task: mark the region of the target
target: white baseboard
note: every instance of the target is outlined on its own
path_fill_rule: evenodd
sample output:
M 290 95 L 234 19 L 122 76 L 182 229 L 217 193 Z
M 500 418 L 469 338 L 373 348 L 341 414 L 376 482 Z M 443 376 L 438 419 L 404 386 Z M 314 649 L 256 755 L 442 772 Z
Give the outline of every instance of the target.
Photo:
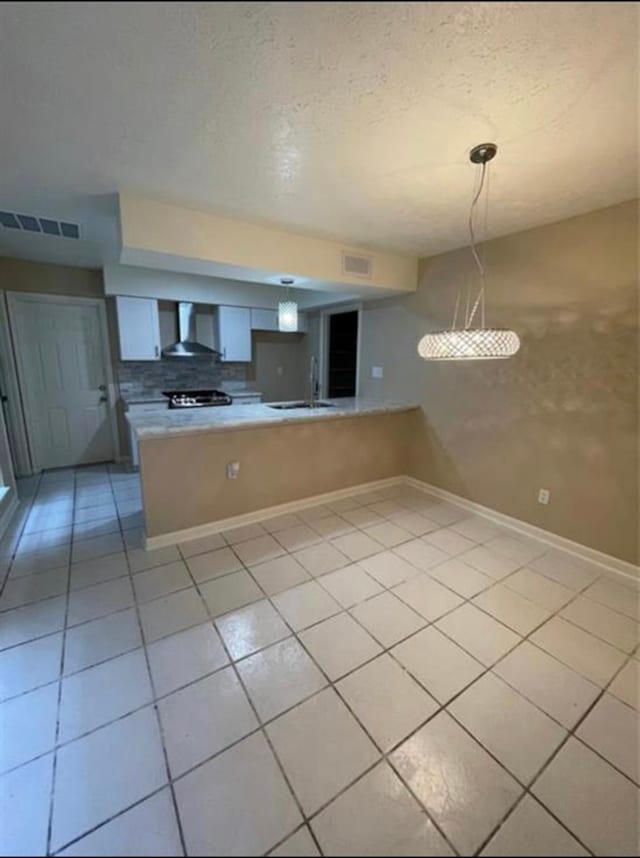
M 293 513 L 306 508 L 335 501 L 352 495 L 357 492 L 361 492 L 378 489 L 398 484 L 404 484 L 407 478 L 403 476 L 398 476 L 370 482 L 277 505 L 181 530 L 150 537 L 145 536 L 145 549 L 151 550 L 207 536 L 237 527 L 256 523 L 264 519 L 274 517 L 282 514 Z
M 611 571 L 636 580 L 640 580 L 640 566 L 631 563 L 583 545 L 526 522 L 512 517 L 415 478 L 406 476 L 405 481 L 410 485 L 423 491 L 428 494 L 448 502 L 495 523 L 521 534 L 537 539 Z
M 507 515 L 415 478 L 402 475 L 350 487 L 301 499 L 181 530 L 145 538 L 145 549 L 151 550 L 207 536 L 236 527 L 256 523 L 264 519 L 295 512 L 314 506 L 339 500 L 357 493 L 403 484 L 416 488 L 434 497 L 448 502 L 510 530 L 539 540 L 600 566 L 610 572 L 639 581 L 640 577 L 640 567 L 631 563 L 588 547 L 543 529 Z

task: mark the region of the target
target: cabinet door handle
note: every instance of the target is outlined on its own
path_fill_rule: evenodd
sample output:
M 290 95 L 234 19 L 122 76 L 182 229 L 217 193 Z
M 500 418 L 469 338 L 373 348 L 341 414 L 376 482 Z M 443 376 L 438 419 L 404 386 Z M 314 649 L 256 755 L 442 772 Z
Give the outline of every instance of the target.
M 222 355 L 223 359 L 226 359 L 226 347 L 223 347 Z
M 158 357 L 159 355 L 159 349 L 158 345 L 155 345 L 155 356 Z

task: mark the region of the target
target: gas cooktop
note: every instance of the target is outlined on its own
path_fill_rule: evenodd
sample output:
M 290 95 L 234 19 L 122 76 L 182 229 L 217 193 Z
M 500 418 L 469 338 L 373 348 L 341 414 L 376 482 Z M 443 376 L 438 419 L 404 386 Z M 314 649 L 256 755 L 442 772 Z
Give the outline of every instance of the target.
M 209 389 L 210 390 L 189 390 L 163 391 L 163 395 L 169 398 L 169 409 L 207 407 L 229 405 L 232 403 L 231 397 L 222 391 Z

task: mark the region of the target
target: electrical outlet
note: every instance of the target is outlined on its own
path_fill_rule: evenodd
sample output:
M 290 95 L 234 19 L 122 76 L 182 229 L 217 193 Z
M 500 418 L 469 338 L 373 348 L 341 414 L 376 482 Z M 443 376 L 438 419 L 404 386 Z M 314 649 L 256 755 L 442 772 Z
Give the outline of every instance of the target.
M 237 479 L 239 475 L 240 468 L 240 464 L 238 461 L 234 461 L 227 464 L 226 469 L 226 473 L 227 479 Z
M 538 495 L 538 501 L 540 504 L 547 505 L 550 501 L 550 491 L 546 489 L 540 489 Z
M 373 366 L 371 370 L 371 377 L 377 379 L 382 379 L 383 377 L 383 368 L 378 366 Z

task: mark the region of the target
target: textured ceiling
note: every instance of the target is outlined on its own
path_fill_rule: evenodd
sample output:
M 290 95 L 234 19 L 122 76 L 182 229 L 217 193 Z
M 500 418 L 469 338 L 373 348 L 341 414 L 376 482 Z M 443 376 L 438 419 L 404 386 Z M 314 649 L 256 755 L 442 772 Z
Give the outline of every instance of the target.
M 63 256 L 56 261 L 97 264 L 114 253 L 116 234 L 112 194 L 122 188 L 184 204 L 360 243 L 425 255 L 466 244 L 466 213 L 475 174 L 466 157 L 472 144 L 493 139 L 500 150 L 491 172 L 490 233 L 497 236 L 623 201 L 637 196 L 638 6 L 634 3 L 359 3 L 0 3 L 0 206 L 81 220 L 87 241 L 76 243 L 0 234 L 0 251 Z

